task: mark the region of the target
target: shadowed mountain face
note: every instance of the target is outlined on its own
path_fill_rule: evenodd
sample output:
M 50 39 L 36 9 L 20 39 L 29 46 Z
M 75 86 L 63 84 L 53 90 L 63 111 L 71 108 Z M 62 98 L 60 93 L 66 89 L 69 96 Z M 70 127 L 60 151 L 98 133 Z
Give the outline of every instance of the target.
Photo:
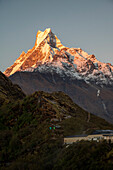
M 10 80 L 11 78 L 12 82 L 19 84 L 20 86 L 26 94 L 31 94 L 36 91 L 42 90 L 48 92 L 58 91 L 62 91 L 69 95 L 73 100 L 73 101 L 86 110 L 94 114 L 106 119 L 108 121 L 113 123 L 113 90 L 112 86 L 104 86 L 102 87 L 97 85 L 93 83 L 91 84 L 87 84 L 85 81 L 81 80 L 71 80 L 67 77 L 61 78 L 58 74 L 54 73 L 55 74 L 47 73 L 41 73 L 37 71 L 38 72 L 18 72 L 11 76 L 10 75 Z

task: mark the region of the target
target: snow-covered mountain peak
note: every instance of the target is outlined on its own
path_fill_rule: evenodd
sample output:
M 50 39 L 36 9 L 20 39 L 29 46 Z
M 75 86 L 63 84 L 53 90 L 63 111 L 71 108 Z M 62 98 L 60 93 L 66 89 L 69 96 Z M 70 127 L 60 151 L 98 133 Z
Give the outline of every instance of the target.
M 57 37 L 51 30 L 52 29 L 48 28 L 46 30 L 42 32 L 42 31 L 39 30 L 37 33 L 36 37 L 35 48 L 40 47 L 38 46 L 42 43 L 46 43 L 50 45 L 51 47 L 55 48 L 59 48 L 60 49 L 64 47 L 61 43 L 59 39 Z
M 51 30 L 52 29 L 48 28 L 43 32 L 39 30 L 37 33 L 36 37 L 35 48 L 37 48 L 42 41 L 46 39 L 48 35 L 51 31 Z
M 94 55 L 90 55 L 86 52 L 84 51 L 80 48 L 69 48 L 62 45 L 60 41 L 57 37 L 51 30 L 52 29 L 48 28 L 44 31 L 38 31 L 36 37 L 35 45 L 31 50 L 30 48 L 26 54 L 24 51 L 11 67 L 7 68 L 5 72 L 3 73 L 7 76 L 9 76 L 13 74 L 18 71 L 35 71 L 44 72 L 51 71 L 49 72 L 55 71 L 62 76 L 64 74 L 69 77 L 73 79 L 83 79 L 86 81 L 93 81 L 97 84 L 109 84 L 113 83 L 113 67 L 111 64 L 107 63 L 103 63 L 99 61 L 98 61 Z

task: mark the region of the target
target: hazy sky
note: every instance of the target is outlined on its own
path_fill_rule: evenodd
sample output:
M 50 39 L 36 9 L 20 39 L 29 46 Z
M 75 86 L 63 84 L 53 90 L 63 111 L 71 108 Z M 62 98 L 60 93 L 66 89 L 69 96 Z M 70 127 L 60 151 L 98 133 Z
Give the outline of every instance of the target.
M 47 28 L 50 27 L 53 31 L 61 41 L 63 45 L 70 47 L 75 47 L 75 48 L 79 47 L 90 54 L 95 54 L 96 58 L 102 62 L 109 62 L 113 64 L 113 0 L 0 0 L 0 70 L 4 72 L 7 67 L 11 66 L 21 53 L 23 51 L 27 52 L 27 50 L 33 47 L 35 43 L 36 34 L 39 29 L 43 31 Z

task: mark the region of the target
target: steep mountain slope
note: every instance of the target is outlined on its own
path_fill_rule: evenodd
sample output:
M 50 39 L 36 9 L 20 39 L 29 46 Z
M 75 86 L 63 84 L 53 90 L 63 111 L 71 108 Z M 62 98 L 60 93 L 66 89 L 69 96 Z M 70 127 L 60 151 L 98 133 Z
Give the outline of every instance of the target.
M 104 118 L 109 121 L 113 123 L 113 66 L 108 63 L 103 63 L 97 60 L 94 55 L 90 55 L 79 48 L 70 48 L 63 46 L 58 38 L 52 32 L 50 28 L 47 28 L 44 32 L 38 31 L 36 38 L 35 46 L 26 53 L 22 52 L 20 56 L 11 67 L 7 68 L 4 74 L 10 77 L 13 83 L 19 84 L 20 86 L 26 94 L 30 94 L 35 91 L 42 90 L 49 92 L 56 91 L 62 91 L 68 94 L 73 100 L 76 103 L 86 110 L 94 114 Z
M 0 106 L 6 101 L 17 100 L 17 99 L 21 99 L 25 97 L 25 94 L 24 94 L 19 86 L 15 84 L 12 84 L 11 80 L 5 76 L 1 71 L 0 74 Z
M 59 155 L 62 155 L 62 151 L 67 151 L 63 143 L 63 137 L 67 135 L 84 134 L 89 134 L 97 129 L 113 129 L 113 125 L 110 124 L 103 119 L 100 118 L 87 112 L 82 109 L 71 100 L 71 98 L 62 92 L 47 93 L 40 91 L 26 97 L 22 100 L 9 103 L 4 107 L 0 108 L 0 164 L 1 168 L 10 170 L 11 169 L 53 169 L 56 165 L 62 166 L 59 160 Z M 103 149 L 103 154 L 107 153 Z M 106 143 L 104 146 L 108 146 Z M 92 145 L 91 143 L 87 146 Z M 52 127 L 52 129 L 49 128 Z

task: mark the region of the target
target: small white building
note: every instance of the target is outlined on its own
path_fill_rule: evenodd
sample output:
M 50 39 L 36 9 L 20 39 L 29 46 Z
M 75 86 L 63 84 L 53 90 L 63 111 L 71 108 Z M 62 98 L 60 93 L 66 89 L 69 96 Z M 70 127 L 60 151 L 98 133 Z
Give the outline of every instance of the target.
M 70 144 L 81 141 L 81 140 L 88 141 L 93 141 L 100 142 L 104 140 L 105 140 L 109 143 L 113 143 L 113 135 L 112 130 L 107 130 L 109 131 L 105 130 L 100 131 L 102 130 L 98 130 L 93 133 L 94 134 L 88 135 L 82 135 L 68 136 L 64 138 L 64 144 Z

